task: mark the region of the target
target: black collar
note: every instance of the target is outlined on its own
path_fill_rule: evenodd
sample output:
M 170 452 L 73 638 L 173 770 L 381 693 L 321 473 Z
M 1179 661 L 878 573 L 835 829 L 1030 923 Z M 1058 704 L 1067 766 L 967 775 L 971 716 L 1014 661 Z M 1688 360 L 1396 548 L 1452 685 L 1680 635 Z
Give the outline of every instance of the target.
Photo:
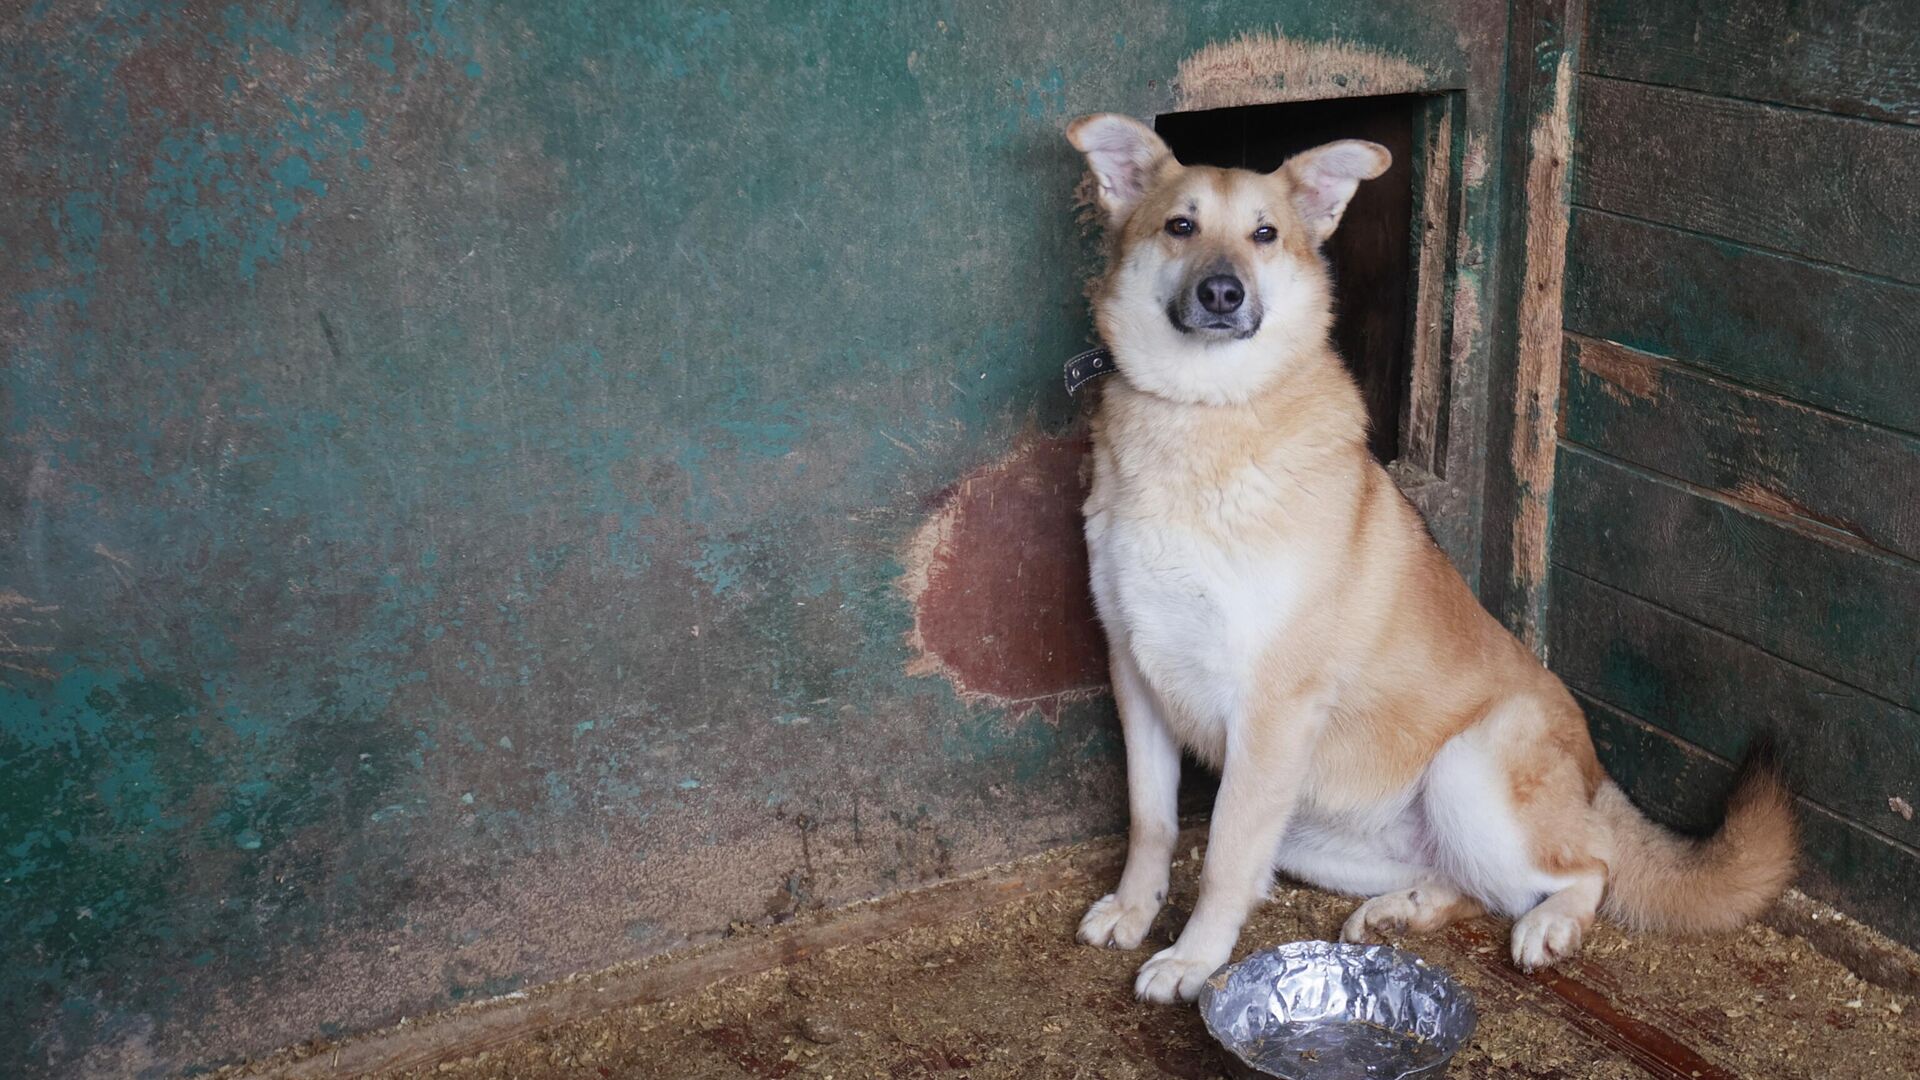
M 1063 380 L 1066 391 L 1070 396 L 1077 392 L 1086 383 L 1117 370 L 1110 350 L 1103 346 L 1087 350 L 1070 358 L 1064 365 Z

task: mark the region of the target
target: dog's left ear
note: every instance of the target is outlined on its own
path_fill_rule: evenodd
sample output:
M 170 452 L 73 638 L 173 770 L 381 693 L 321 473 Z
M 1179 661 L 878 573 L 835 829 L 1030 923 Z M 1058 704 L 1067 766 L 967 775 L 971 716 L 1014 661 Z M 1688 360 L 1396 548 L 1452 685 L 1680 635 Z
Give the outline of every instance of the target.
M 1116 114 L 1094 114 L 1075 120 L 1066 130 L 1067 139 L 1084 155 L 1098 183 L 1098 198 L 1114 226 L 1124 223 L 1146 192 L 1161 164 L 1172 157 L 1169 148 L 1151 128 L 1132 118 Z
M 1333 233 L 1360 181 L 1377 177 L 1389 167 L 1393 158 L 1387 149 L 1375 143 L 1359 140 L 1341 140 L 1304 151 L 1288 159 L 1282 167 L 1293 183 L 1293 200 L 1297 213 L 1317 243 L 1323 242 Z

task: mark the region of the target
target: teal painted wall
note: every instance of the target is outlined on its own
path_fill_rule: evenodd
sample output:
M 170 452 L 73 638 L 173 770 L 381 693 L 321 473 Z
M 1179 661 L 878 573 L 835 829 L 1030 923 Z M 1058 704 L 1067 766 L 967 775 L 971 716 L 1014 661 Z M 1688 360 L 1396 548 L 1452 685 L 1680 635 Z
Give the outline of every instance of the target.
M 967 484 L 1074 422 L 1053 377 L 1087 337 L 1080 282 L 1095 253 L 1072 201 L 1080 171 L 1058 130 L 1081 111 L 1173 108 L 1180 60 L 1249 28 L 1382 44 L 1452 86 L 1464 76 L 1462 24 L 1417 4 L 1261 3 L 596 4 L 107 2 L 16 7 L 0 36 L 0 346 L 0 906 L 0 1072 L 136 1074 L 191 1068 L 656 951 L 746 922 L 894 889 L 1120 825 L 1118 738 L 1084 671 L 1023 702 L 970 692 L 914 658 L 913 539 Z

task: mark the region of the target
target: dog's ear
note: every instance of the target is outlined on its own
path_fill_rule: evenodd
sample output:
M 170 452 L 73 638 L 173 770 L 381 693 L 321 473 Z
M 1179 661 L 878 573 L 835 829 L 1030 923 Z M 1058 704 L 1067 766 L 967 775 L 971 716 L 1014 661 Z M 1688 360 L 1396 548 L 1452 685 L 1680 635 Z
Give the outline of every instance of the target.
M 1375 143 L 1358 140 L 1341 140 L 1301 152 L 1288 159 L 1281 168 L 1293 182 L 1293 201 L 1299 217 L 1317 243 L 1324 242 L 1334 231 L 1360 180 L 1376 178 L 1389 167 L 1393 158 L 1387 149 Z
M 1077 119 L 1067 129 L 1067 139 L 1085 156 L 1098 184 L 1098 198 L 1111 223 L 1118 224 L 1126 219 L 1148 189 L 1157 169 L 1172 156 L 1167 146 L 1153 130 L 1135 119 L 1117 114 L 1094 114 Z

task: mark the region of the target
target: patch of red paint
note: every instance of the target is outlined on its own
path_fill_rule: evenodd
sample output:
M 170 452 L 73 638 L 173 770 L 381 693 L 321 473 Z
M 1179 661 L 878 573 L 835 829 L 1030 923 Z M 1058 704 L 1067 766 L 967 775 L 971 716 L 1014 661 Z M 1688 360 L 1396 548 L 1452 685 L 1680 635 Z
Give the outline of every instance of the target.
M 1106 648 L 1091 599 L 1080 508 L 1085 496 L 1081 467 L 1089 445 L 1085 436 L 1024 439 L 1008 456 L 967 476 L 947 491 L 936 511 L 915 537 L 903 586 L 916 610 L 912 642 L 918 654 L 910 672 L 946 675 L 962 694 L 1013 703 L 1033 702 L 1096 691 L 1107 685 Z

